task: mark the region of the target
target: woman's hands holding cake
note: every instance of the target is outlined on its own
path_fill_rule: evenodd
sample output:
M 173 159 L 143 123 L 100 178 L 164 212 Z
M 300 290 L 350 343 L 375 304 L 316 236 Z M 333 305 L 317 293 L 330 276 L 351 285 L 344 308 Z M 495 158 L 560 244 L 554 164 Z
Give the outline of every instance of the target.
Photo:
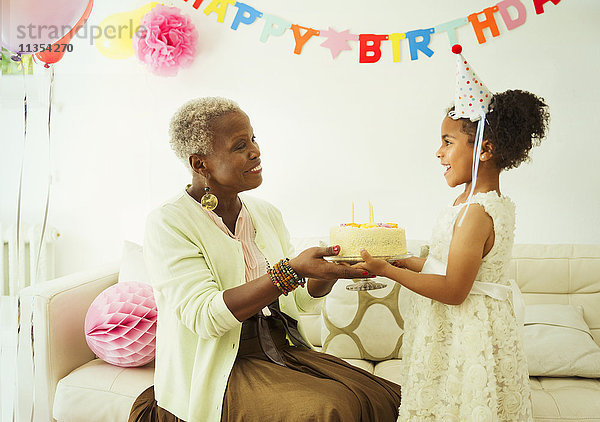
M 295 271 L 301 276 L 308 278 L 313 278 L 332 281 L 341 278 L 348 279 L 365 277 L 369 275 L 367 271 L 347 266 L 335 264 L 322 259 L 327 256 L 334 256 L 338 255 L 340 250 L 339 246 L 330 246 L 328 247 L 313 247 L 305 250 L 294 258 L 290 260 L 290 264 Z
M 340 265 L 329 262 L 323 259 L 325 256 L 334 256 L 338 255 L 341 249 L 338 245 L 328 247 L 316 247 L 310 248 L 302 252 L 296 257 L 290 260 L 290 264 L 295 271 L 301 276 L 309 278 L 307 282 L 307 288 L 310 295 L 314 297 L 321 297 L 327 295 L 331 290 L 338 278 L 360 278 L 369 276 L 369 272 L 363 269 L 353 268 L 347 265 Z

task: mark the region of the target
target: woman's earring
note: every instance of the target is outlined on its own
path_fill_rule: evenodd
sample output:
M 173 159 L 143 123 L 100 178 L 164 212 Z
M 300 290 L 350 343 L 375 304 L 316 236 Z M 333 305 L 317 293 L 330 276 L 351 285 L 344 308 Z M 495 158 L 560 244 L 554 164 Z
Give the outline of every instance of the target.
M 201 206 L 208 210 L 213 210 L 217 207 L 218 203 L 218 200 L 216 196 L 210 193 L 209 192 L 210 188 L 208 186 L 204 188 L 205 192 L 200 201 Z

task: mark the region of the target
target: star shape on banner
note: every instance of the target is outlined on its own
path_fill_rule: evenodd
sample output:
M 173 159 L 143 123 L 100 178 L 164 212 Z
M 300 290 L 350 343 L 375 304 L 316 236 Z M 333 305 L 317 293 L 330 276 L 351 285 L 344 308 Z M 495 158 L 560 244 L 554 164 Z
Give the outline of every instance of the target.
M 320 44 L 322 46 L 330 49 L 333 58 L 335 59 L 339 54 L 343 50 L 351 50 L 352 48 L 348 45 L 348 41 L 356 41 L 359 39 L 358 35 L 352 34 L 347 30 L 340 32 L 335 31 L 333 28 L 329 27 L 329 30 L 324 30 L 320 31 L 320 36 L 327 37 L 327 40 Z

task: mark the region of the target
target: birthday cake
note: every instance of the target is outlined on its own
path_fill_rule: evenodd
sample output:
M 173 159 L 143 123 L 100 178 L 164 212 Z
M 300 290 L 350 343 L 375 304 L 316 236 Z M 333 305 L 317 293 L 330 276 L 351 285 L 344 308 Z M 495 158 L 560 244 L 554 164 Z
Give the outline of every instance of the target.
M 361 249 L 365 249 L 373 256 L 393 256 L 406 254 L 406 243 L 405 230 L 392 223 L 368 223 L 364 224 L 348 223 L 330 228 L 330 245 L 340 245 L 340 252 L 338 256 L 346 257 L 353 256 L 360 256 Z

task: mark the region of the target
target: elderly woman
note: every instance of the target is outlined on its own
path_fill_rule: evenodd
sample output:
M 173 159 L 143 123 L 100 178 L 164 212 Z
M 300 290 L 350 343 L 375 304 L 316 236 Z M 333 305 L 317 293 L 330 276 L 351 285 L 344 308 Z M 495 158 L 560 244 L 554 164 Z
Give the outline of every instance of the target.
M 267 202 L 240 193 L 258 187 L 262 182 L 260 151 L 248 116 L 232 101 L 221 98 L 201 98 L 184 104 L 172 119 L 170 130 L 172 148 L 192 171 L 192 184 L 148 216 L 144 248 L 158 308 L 155 384 L 138 397 L 131 410 L 130 421 L 186 421 L 190 422 L 223 421 L 395 421 L 400 400 L 400 387 L 329 355 L 313 351 L 296 324 L 299 312 L 312 310 L 329 291 L 338 278 L 354 278 L 366 275 L 364 271 L 327 262 L 322 257 L 339 253 L 339 247 L 307 249 L 295 257 L 280 212 Z

